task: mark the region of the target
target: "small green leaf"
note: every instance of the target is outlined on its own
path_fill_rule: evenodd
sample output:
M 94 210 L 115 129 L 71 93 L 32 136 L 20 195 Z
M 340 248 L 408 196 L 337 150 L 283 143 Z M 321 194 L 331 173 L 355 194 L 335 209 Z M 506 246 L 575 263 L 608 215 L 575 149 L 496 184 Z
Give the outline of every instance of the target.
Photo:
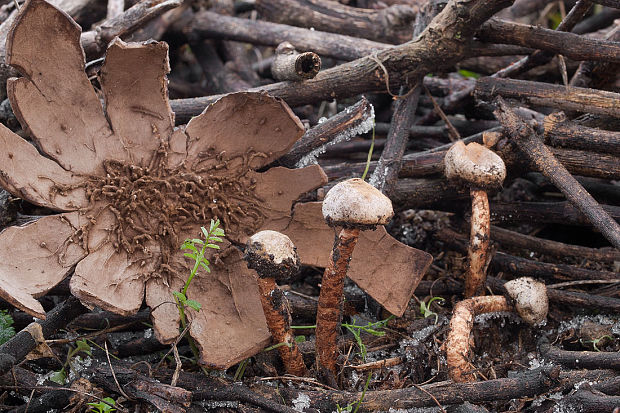
M 190 258 L 194 260 L 196 260 L 196 255 L 191 253 L 184 253 L 183 255 L 186 257 Z
M 218 236 L 225 236 L 225 233 L 223 229 L 221 228 L 217 228 L 213 230 L 212 234 Z
M 183 293 L 178 291 L 174 291 L 173 294 L 178 300 L 182 305 L 185 305 L 187 298 Z
M 64 369 L 61 369 L 61 370 L 53 374 L 49 379 L 51 381 L 60 385 L 64 385 L 66 380 L 66 375 Z
M 191 308 L 196 311 L 200 311 L 201 307 L 201 303 L 198 302 L 194 300 L 187 300 L 185 303 L 185 305 Z
M 220 247 L 218 245 L 212 244 L 207 244 L 207 247 L 214 249 L 218 249 L 219 251 Z
M 76 341 L 76 350 L 84 353 L 92 357 L 92 353 L 90 345 L 88 344 L 86 340 L 80 340 Z
M 302 343 L 306 341 L 306 336 L 304 335 L 298 335 L 300 336 L 295 336 L 295 342 L 298 343 Z
M 207 263 L 201 262 L 200 261 L 200 265 L 204 268 L 207 273 L 210 273 L 210 269 L 208 265 L 208 261 Z
M 215 236 L 211 236 L 209 239 L 210 242 L 222 242 L 224 241 L 220 238 Z
M 209 232 L 204 228 L 206 227 L 201 227 L 201 231 L 202 231 L 205 237 L 205 239 L 208 239 L 209 235 Z

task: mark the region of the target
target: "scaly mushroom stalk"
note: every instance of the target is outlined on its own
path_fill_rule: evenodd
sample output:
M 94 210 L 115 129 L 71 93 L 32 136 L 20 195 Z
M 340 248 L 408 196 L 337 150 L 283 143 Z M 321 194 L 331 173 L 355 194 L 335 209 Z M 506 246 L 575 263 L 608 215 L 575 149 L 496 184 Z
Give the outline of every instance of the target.
M 448 151 L 444 159 L 445 174 L 448 179 L 461 184 L 465 183 L 469 185 L 472 202 L 470 241 L 468 251 L 469 267 L 465 276 L 465 298 L 483 294 L 486 282 L 486 267 L 488 260 L 488 251 L 490 236 L 490 212 L 487 194 L 486 190 L 501 187 L 506 175 L 506 168 L 502 159 L 488 148 L 477 143 L 472 143 L 465 145 L 462 141 L 458 141 Z
M 323 276 L 317 311 L 316 346 L 316 363 L 320 373 L 330 375 L 335 379 L 338 354 L 337 341 L 342 314 L 344 281 L 352 254 L 361 230 L 374 229 L 378 225 L 384 225 L 388 223 L 393 214 L 391 201 L 377 189 L 360 179 L 354 178 L 342 182 L 334 186 L 327 194 L 323 202 L 322 209 L 325 220 L 331 227 L 344 227 L 336 237 L 329 261 Z
M 536 325 L 544 320 L 548 311 L 548 301 L 545 284 L 526 277 L 513 280 L 504 285 L 509 298 L 502 296 L 478 296 L 461 301 L 455 305 L 450 323 L 450 329 L 445 345 L 448 370 L 449 377 L 455 382 L 471 382 L 475 380 L 475 372 L 471 369 L 469 361 L 470 347 L 470 336 L 473 326 L 474 317 L 480 314 L 496 312 L 509 312 L 516 311 L 524 321 L 531 325 Z
M 244 257 L 249 268 L 256 270 L 258 276 L 257 281 L 260 293 L 260 298 L 269 331 L 276 343 L 283 343 L 278 349 L 287 373 L 303 377 L 307 371 L 303 358 L 296 343 L 294 334 L 290 328 L 291 319 L 289 306 L 285 296 L 276 283 L 276 279 L 280 281 L 288 280 L 299 271 L 300 263 L 296 250 L 291 240 L 285 235 L 275 231 L 266 230 L 254 234 L 248 241 Z
M 321 366 L 335 374 L 338 355 L 337 341 L 342 315 L 344 282 L 349 265 L 353 250 L 358 241 L 360 230 L 344 228 L 336 237 L 334 246 L 330 255 L 329 262 L 322 279 L 317 311 L 316 344 L 316 352 L 317 366 Z

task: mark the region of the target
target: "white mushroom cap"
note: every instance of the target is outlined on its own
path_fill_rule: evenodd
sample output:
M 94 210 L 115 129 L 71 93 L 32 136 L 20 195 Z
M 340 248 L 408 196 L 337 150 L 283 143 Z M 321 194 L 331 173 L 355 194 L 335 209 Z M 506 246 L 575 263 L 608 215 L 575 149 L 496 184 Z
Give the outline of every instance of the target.
M 361 179 L 357 178 L 353 178 L 339 183 L 332 188 L 326 195 L 322 205 L 323 216 L 329 225 L 335 226 L 371 228 L 377 225 L 383 225 L 387 224 L 393 215 L 393 210 L 391 200 L 374 187 Z
M 522 277 L 505 283 L 504 286 L 509 296 L 514 302 L 515 307 L 522 319 L 532 326 L 540 323 L 546 318 L 548 311 L 548 302 L 547 289 L 545 284 L 528 277 Z
M 473 142 L 466 145 L 461 141 L 457 141 L 447 152 L 444 159 L 444 173 L 449 180 L 464 181 L 479 188 L 496 188 L 501 186 L 506 176 L 506 168 L 502 158 L 486 147 L 477 143 Z
M 294 275 L 299 271 L 300 261 L 294 245 L 288 236 L 276 231 L 269 230 L 265 230 L 252 235 L 248 240 L 244 257 L 249 268 L 255 269 L 261 277 L 272 277 L 278 280 L 284 280 Z

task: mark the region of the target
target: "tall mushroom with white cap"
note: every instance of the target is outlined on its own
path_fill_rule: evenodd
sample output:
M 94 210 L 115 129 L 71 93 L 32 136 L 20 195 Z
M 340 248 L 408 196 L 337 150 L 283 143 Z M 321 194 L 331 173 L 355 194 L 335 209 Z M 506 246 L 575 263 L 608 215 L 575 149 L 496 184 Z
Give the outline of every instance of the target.
M 302 356 L 296 344 L 295 337 L 290 328 L 291 317 L 288 303 L 284 295 L 277 285 L 276 281 L 288 281 L 300 271 L 300 261 L 294 245 L 290 238 L 283 234 L 275 231 L 265 230 L 257 233 L 250 237 L 247 243 L 244 258 L 249 268 L 256 270 L 261 302 L 269 330 L 276 342 L 286 344 L 278 348 L 287 373 L 299 376 L 305 375 L 306 369 Z
M 353 250 L 356 244 L 361 230 L 374 229 L 378 225 L 386 225 L 394 214 L 391 201 L 377 189 L 360 179 L 354 178 L 342 182 L 334 186 L 327 194 L 322 205 L 323 216 L 328 224 L 333 227 L 343 227 L 336 237 L 329 261 L 323 276 L 317 311 L 316 344 L 316 357 L 317 367 L 321 373 L 327 373 L 336 374 L 336 365 L 338 353 L 337 342 L 342 313 L 344 280 L 346 275 Z
M 457 141 L 447 152 L 444 159 L 444 172 L 448 180 L 458 183 L 469 185 L 472 202 L 472 209 L 470 239 L 468 252 L 469 268 L 465 277 L 465 298 L 483 294 L 486 282 L 486 274 L 485 267 L 487 263 L 490 234 L 490 211 L 487 190 L 501 187 L 506 175 L 506 168 L 502 158 L 486 147 L 474 142 L 465 145 L 462 141 Z

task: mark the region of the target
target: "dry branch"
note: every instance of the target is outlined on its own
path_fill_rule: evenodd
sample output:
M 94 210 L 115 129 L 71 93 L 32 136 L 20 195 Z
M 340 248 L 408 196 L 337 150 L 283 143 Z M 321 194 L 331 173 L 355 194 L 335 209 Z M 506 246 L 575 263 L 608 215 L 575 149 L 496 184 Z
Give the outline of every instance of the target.
M 291 106 L 299 106 L 324 100 L 340 99 L 374 91 L 385 91 L 387 86 L 392 92 L 405 85 L 411 86 L 409 82 L 430 72 L 436 72 L 451 67 L 469 52 L 469 42 L 480 25 L 498 11 L 511 4 L 513 0 L 494 0 L 490 1 L 472 0 L 461 2 L 452 0 L 416 40 L 380 51 L 372 55 L 322 71 L 315 78 L 304 82 L 302 88 L 297 86 L 293 87 L 287 82 L 281 82 L 251 90 L 263 91 L 283 99 Z M 184 119 L 201 112 L 205 106 L 217 99 L 218 95 L 203 98 L 183 99 L 171 102 L 172 108 L 179 118 Z
M 482 39 L 489 42 L 514 44 L 519 46 L 535 48 L 563 55 L 574 60 L 588 60 L 597 61 L 620 62 L 620 43 L 611 41 L 591 38 L 571 33 L 557 31 L 534 26 L 510 22 L 498 19 L 493 19 L 482 26 L 479 34 Z
M 513 140 L 528 157 L 533 164 L 550 180 L 558 187 L 570 202 L 574 204 L 591 222 L 616 248 L 620 248 L 620 226 L 569 173 L 557 160 L 544 144 L 542 140 L 531 127 L 520 119 L 514 112 L 499 96 L 497 100 L 498 109 L 494 112 Z

